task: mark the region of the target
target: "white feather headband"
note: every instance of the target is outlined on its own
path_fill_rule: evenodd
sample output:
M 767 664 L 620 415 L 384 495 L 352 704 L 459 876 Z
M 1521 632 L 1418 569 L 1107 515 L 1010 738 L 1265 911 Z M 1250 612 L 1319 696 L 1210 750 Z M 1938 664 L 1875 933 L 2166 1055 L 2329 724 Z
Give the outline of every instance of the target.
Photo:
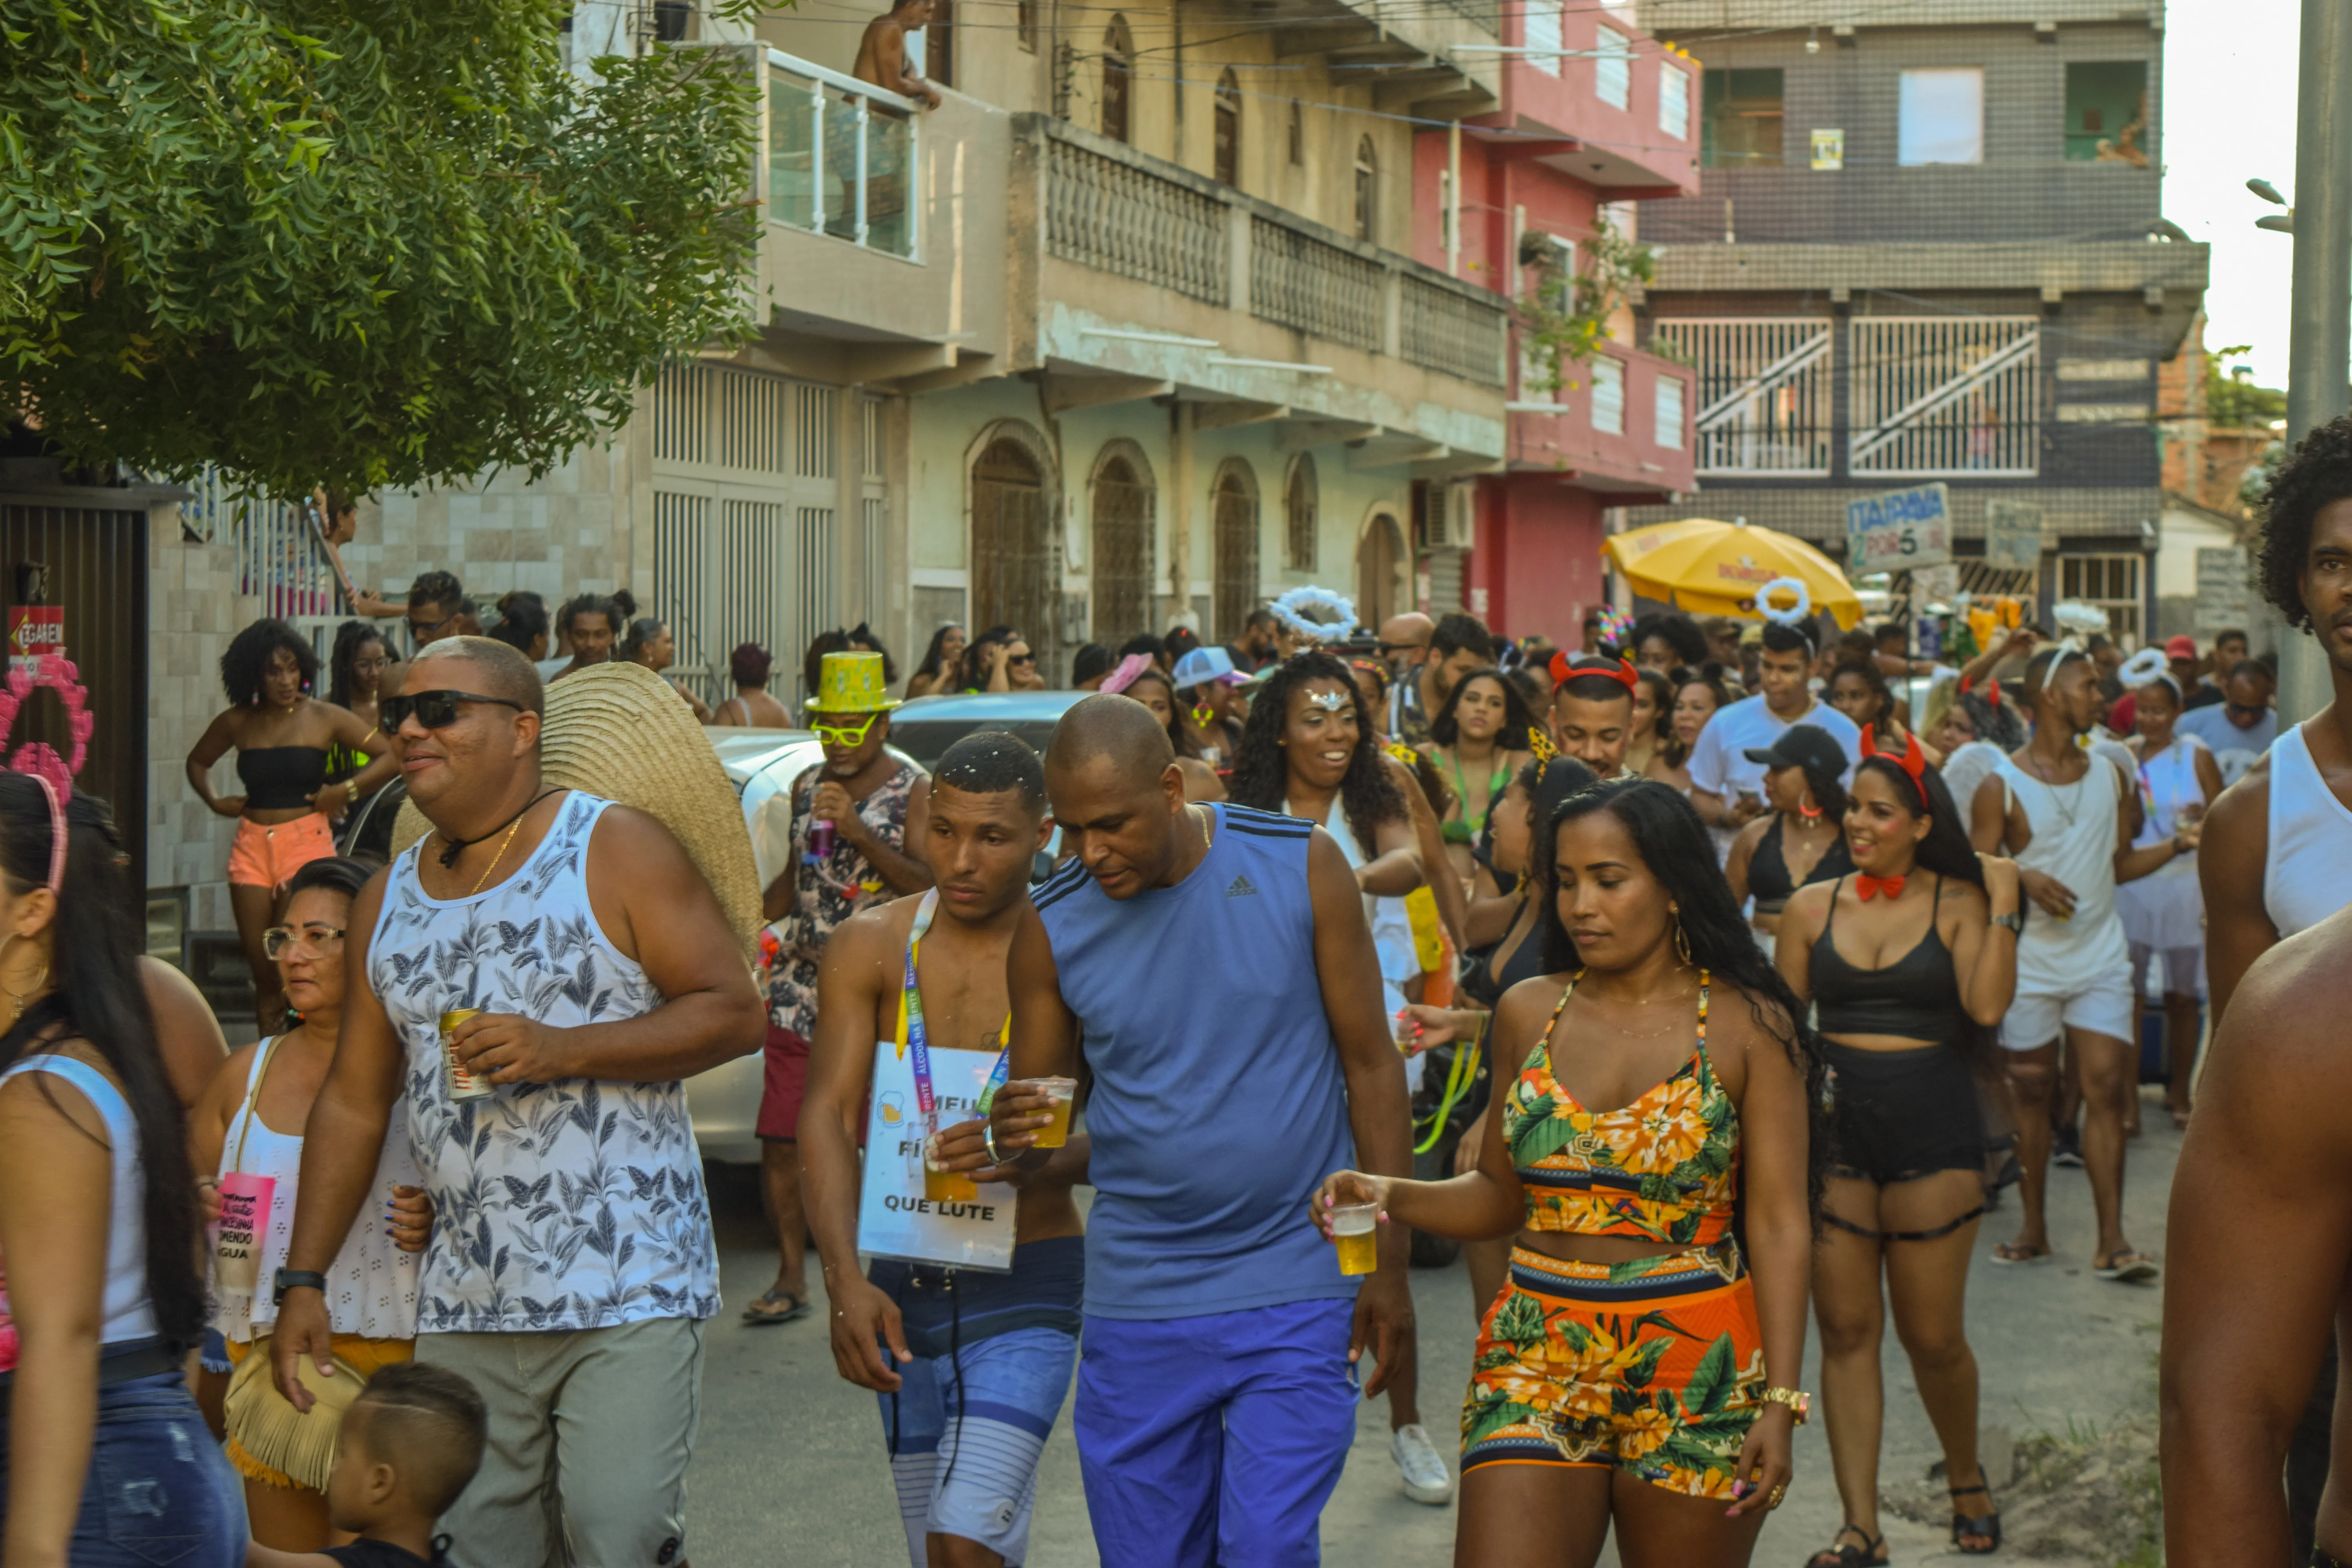
M 1289 590 L 1270 604 L 1269 612 L 1296 636 L 1311 644 L 1343 641 L 1353 632 L 1357 617 L 1353 602 L 1333 591 L 1310 585 Z

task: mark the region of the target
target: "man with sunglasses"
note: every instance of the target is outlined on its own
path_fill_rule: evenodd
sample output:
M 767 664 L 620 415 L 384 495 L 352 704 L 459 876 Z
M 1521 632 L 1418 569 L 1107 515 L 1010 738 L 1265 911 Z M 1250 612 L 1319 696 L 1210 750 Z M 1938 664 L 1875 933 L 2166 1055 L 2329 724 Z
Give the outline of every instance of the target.
M 520 651 L 489 638 L 438 641 L 409 667 L 404 692 L 382 700 L 383 724 L 398 734 L 409 795 L 434 830 L 365 885 L 345 921 L 346 997 L 335 1056 L 309 1117 L 288 1264 L 276 1275 L 272 1371 L 278 1389 L 299 1411 L 314 1402 L 298 1363 L 332 1368 L 326 1273 L 371 1191 L 392 1110 L 405 1098 L 411 1138 L 436 1216 L 418 1281 L 417 1359 L 458 1371 L 487 1402 L 489 1437 L 482 1468 L 446 1518 L 461 1568 L 683 1562 L 684 1485 L 699 1394 L 705 1322 L 719 1310 L 715 1242 L 682 1080 L 742 1054 L 760 1035 L 762 1009 L 726 915 L 694 861 L 657 819 L 573 789 L 547 787 L 540 768 L 542 688 Z
M 2221 684 L 2221 701 L 2185 711 L 2176 722 L 2176 733 L 2193 736 L 2212 752 L 2226 786 L 2241 780 L 2278 738 L 2277 714 L 2271 705 L 2273 682 L 2268 667 L 2255 660 L 2242 658 L 2228 669 Z
M 889 700 L 881 653 L 854 649 L 823 655 L 817 690 L 804 706 L 824 759 L 800 774 L 792 786 L 788 866 L 765 890 L 763 915 L 778 928 L 782 950 L 771 970 L 763 1095 L 755 1127 L 761 1144 L 763 1182 L 780 1247 L 780 1268 L 772 1286 L 745 1308 L 744 1322 L 769 1325 L 796 1320 L 808 1312 L 798 1130 L 816 1026 L 820 966 L 833 932 L 861 909 L 932 887 L 931 869 L 907 848 L 922 844 L 928 818 L 929 784 L 920 771 L 887 749 Z

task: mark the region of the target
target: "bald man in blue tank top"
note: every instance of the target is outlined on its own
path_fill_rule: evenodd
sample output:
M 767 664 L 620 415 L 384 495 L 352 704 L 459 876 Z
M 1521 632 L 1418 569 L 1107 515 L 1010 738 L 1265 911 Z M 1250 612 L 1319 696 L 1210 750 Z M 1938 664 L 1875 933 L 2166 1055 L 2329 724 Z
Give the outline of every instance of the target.
M 1003 1160 L 1044 1163 L 1033 1142 L 1048 1101 L 1029 1080 L 1087 1071 L 1093 1205 L 1087 1224 L 1083 1346 L 1074 1420 L 1090 1514 L 1105 1568 L 1282 1568 L 1319 1563 L 1318 1521 L 1353 1438 L 1357 1360 L 1369 1344 L 1380 1369 L 1362 1386 L 1377 1394 L 1412 1321 L 1402 1237 L 1384 1233 L 1376 1271 L 1360 1280 L 1341 1274 L 1332 1248 L 1295 1216 L 1327 1172 L 1356 1163 L 1396 1175 L 1410 1170 L 1409 1111 L 1403 1068 L 1381 1011 L 1376 955 L 1355 879 L 1337 842 L 1309 822 L 1226 805 L 1188 805 L 1169 740 L 1148 709 L 1122 696 L 1095 696 L 1063 716 L 1045 759 L 1048 793 L 1072 856 L 1036 892 L 1010 952 L 1012 1079 L 995 1100 L 988 1135 Z

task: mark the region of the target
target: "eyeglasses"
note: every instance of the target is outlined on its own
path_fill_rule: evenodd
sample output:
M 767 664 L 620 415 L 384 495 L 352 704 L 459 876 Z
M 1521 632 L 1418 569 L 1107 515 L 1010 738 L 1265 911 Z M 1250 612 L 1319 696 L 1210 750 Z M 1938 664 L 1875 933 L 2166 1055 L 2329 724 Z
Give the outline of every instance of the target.
M 380 722 L 387 731 L 395 731 L 413 714 L 422 727 L 432 731 L 447 727 L 457 721 L 459 704 L 468 702 L 492 703 L 522 711 L 524 706 L 509 700 L 450 689 L 439 689 L 382 699 L 379 705 Z
M 821 742 L 838 746 L 854 747 L 863 743 L 880 713 L 867 713 L 856 724 L 830 724 L 813 719 L 810 726 Z
M 457 617 L 463 609 L 454 609 L 450 614 L 436 620 L 428 622 L 416 619 L 413 615 L 405 617 L 407 625 L 412 632 L 420 635 L 430 633 L 448 625 Z
M 274 963 L 299 947 L 318 957 L 330 957 L 341 949 L 346 931 L 341 928 L 272 926 L 263 932 L 263 944 L 266 957 Z
M 1009 665 L 1018 666 L 1034 665 L 1035 658 L 1034 654 L 1025 653 L 1009 656 L 1007 661 Z

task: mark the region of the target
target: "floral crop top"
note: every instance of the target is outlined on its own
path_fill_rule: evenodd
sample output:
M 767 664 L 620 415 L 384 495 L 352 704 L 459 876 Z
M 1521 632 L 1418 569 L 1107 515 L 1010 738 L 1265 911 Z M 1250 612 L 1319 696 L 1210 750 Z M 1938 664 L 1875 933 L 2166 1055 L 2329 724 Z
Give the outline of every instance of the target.
M 1632 1237 L 1693 1247 L 1712 1246 L 1729 1235 L 1737 1190 L 1738 1110 L 1712 1068 L 1705 1045 L 1709 983 L 1705 970 L 1700 973 L 1696 1049 L 1683 1068 L 1621 1109 L 1598 1113 L 1583 1110 L 1552 1075 L 1551 1041 L 1575 982 L 1567 986 L 1544 1034 L 1506 1094 L 1501 1131 L 1525 1189 L 1528 1230 Z

